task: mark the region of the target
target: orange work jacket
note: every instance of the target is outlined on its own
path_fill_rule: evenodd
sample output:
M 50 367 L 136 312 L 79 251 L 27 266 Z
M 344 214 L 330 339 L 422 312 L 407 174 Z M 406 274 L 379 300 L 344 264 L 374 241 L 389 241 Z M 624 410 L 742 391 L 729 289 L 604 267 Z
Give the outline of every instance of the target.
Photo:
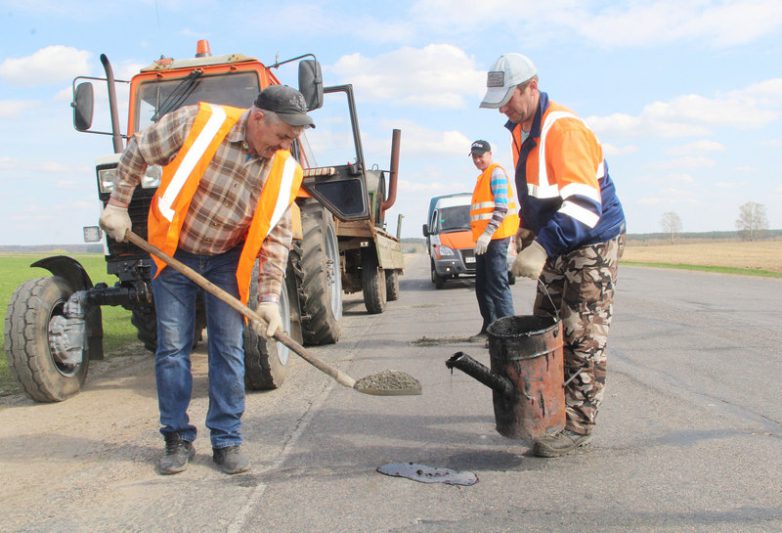
M 245 110 L 231 107 L 202 103 L 193 125 L 176 157 L 164 167 L 160 185 L 153 197 L 148 217 L 148 240 L 171 257 L 176 252 L 183 223 L 201 179 L 213 158 L 218 148 Z M 295 199 L 303 178 L 302 168 L 288 150 L 278 150 L 272 158 L 270 171 L 259 198 L 240 257 L 236 274 L 241 302 L 247 304 L 253 267 L 263 242 Z M 167 266 L 164 262 L 153 256 L 157 269 L 157 275 Z
M 496 167 L 503 168 L 497 163 L 491 163 L 478 178 L 472 196 L 470 212 L 470 224 L 475 242 L 486 229 L 492 217 L 495 207 L 494 197 L 491 190 L 491 176 Z M 511 179 L 507 179 L 507 173 L 505 173 L 507 185 L 508 205 L 508 211 L 502 222 L 492 236 L 492 240 L 507 238 L 515 235 L 519 226 L 518 206 Z

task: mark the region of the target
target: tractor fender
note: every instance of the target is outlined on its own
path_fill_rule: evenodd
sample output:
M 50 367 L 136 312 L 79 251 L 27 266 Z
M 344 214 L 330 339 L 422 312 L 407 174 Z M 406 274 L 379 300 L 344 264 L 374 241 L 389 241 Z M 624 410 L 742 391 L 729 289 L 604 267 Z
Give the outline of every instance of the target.
M 51 256 L 32 263 L 30 267 L 37 267 L 46 269 L 54 275 L 65 279 L 74 292 L 82 290 L 88 290 L 93 288 L 93 284 L 87 272 L 79 262 L 69 256 Z M 98 360 L 104 358 L 102 342 L 103 333 L 102 324 L 102 314 L 99 306 L 90 305 L 87 310 L 85 318 L 88 334 L 88 347 L 90 360 Z
M 65 256 L 52 256 L 37 261 L 31 264 L 31 267 L 39 267 L 48 270 L 54 275 L 58 276 L 66 280 L 74 291 L 85 290 L 94 287 L 88 274 L 81 264 L 73 258 Z

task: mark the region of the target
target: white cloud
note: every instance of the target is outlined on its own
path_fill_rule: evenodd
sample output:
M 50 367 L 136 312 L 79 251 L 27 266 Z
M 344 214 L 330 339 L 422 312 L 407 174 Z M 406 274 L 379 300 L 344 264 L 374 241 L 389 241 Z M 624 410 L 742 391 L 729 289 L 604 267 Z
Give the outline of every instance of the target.
M 688 155 L 690 156 L 685 156 L 660 162 L 653 167 L 665 169 L 669 168 L 674 169 L 692 169 L 712 167 L 716 164 L 713 160 L 704 156 L 696 155 Z
M 620 156 L 626 154 L 636 153 L 639 149 L 637 145 L 628 145 L 620 147 L 612 144 L 606 143 L 602 143 L 603 150 L 606 156 Z
M 695 153 L 699 153 L 717 151 L 721 151 L 726 148 L 723 144 L 716 141 L 708 140 L 702 140 L 682 145 L 676 146 L 667 150 L 667 153 L 674 155 L 689 155 Z
M 29 100 L 0 100 L 0 118 L 7 119 L 21 116 L 26 111 L 39 105 L 37 102 Z
M 641 198 L 637 203 L 644 205 L 661 205 L 670 206 L 682 204 L 690 205 L 699 203 L 693 192 L 677 188 L 666 188 L 656 195 L 648 196 Z
M 399 190 L 407 192 L 422 192 L 433 193 L 449 191 L 453 188 L 453 185 L 439 182 L 429 182 L 423 183 L 400 179 L 398 182 Z
M 383 101 L 399 105 L 435 108 L 460 108 L 466 105 L 465 97 L 478 94 L 483 87 L 485 72 L 476 69 L 473 59 L 469 58 L 461 49 L 449 44 L 432 44 L 422 48 L 404 47 L 389 53 L 370 58 L 358 53 L 342 56 L 330 70 L 344 80 L 350 80 L 358 89 L 357 98 L 374 101 Z
M 89 59 L 91 55 L 89 52 L 70 47 L 59 45 L 52 45 L 41 49 L 29 56 L 20 58 L 9 58 L 0 63 L 0 77 L 6 80 L 10 84 L 27 87 L 58 83 L 89 72 Z
M 662 137 L 707 136 L 716 128 L 729 128 L 748 129 L 761 127 L 779 119 L 782 108 L 782 78 L 775 78 L 722 94 L 712 98 L 699 95 L 684 95 L 665 102 L 653 102 L 645 106 L 639 115 L 617 114 L 590 117 L 586 120 L 595 131 L 606 134 L 637 135 L 650 135 Z
M 404 136 L 402 144 L 405 156 L 425 156 L 440 155 L 449 156 L 453 155 L 464 156 L 469 150 L 467 149 L 472 141 L 461 132 L 452 130 L 444 131 L 428 129 L 410 121 L 396 121 L 389 125 L 383 124 L 389 128 L 394 127 L 402 130 Z M 383 144 L 388 145 L 387 138 Z
M 514 31 L 526 42 L 560 42 L 575 34 L 603 47 L 642 47 L 696 40 L 704 41 L 718 47 L 745 44 L 770 34 L 782 27 L 782 11 L 777 0 L 735 0 L 728 2 L 717 0 L 650 0 L 620 3 L 598 1 L 556 0 L 537 2 L 530 0 L 484 0 L 479 10 L 471 0 L 420 0 L 414 3 L 410 11 L 410 21 L 426 20 L 428 25 L 418 31 L 439 32 L 450 35 L 478 30 Z
M 644 46 L 698 39 L 720 47 L 748 43 L 772 32 L 782 26 L 782 11 L 777 0 L 743 0 L 727 2 L 696 0 L 667 0 L 650 2 L 635 2 L 624 8 L 610 7 L 600 12 L 586 8 L 571 12 L 568 24 L 585 37 L 603 46 Z
M 83 165 L 70 165 L 55 161 L 26 161 L 11 157 L 0 157 L 0 177 L 4 174 L 17 177 L 21 175 L 27 175 L 36 174 L 59 177 L 66 174 L 82 175 L 91 170 Z

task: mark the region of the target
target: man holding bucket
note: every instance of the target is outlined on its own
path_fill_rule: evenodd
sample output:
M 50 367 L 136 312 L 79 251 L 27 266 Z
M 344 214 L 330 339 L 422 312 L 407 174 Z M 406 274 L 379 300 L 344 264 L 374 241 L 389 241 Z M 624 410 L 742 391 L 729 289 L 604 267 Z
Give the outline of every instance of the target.
M 539 91 L 537 71 L 531 60 L 521 54 L 509 53 L 501 56 L 488 73 L 486 94 L 479 107 L 497 109 L 509 119 L 505 125 L 512 135 L 516 185 L 522 217 L 517 242 L 525 241 L 511 269 L 514 275 L 539 280 L 534 315 L 560 316 L 564 328 L 565 389 L 567 422 L 564 430 L 535 440 L 533 451 L 537 456 L 552 457 L 564 455 L 590 442 L 603 392 L 606 374 L 606 343 L 612 315 L 618 261 L 624 245 L 625 217 L 598 140 L 585 123 L 570 110 L 550 100 L 546 93 Z

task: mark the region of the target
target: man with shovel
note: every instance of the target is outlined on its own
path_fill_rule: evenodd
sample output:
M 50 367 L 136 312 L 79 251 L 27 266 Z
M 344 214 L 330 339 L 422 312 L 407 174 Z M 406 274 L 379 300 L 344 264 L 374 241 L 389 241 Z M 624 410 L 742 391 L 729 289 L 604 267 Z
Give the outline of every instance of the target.
M 269 325 L 262 333 L 271 337 L 281 324 L 278 302 L 292 236 L 290 207 L 300 186 L 303 171 L 288 150 L 306 127 L 315 127 L 302 94 L 288 86 L 272 86 L 262 91 L 249 110 L 202 103 L 168 113 L 148 129 L 133 136 L 121 157 L 115 188 L 100 218 L 100 225 L 116 241 L 124 241 L 132 225 L 127 210 L 134 190 L 150 165 L 163 165 L 163 176 L 151 204 L 148 220 L 148 241 L 207 279 L 211 283 L 247 304 L 250 281 L 257 259 L 260 266 L 258 315 Z M 193 281 L 154 256 L 152 287 L 157 318 L 156 381 L 165 451 L 158 464 L 161 475 L 182 472 L 193 457 L 196 432 L 187 415 L 192 389 L 190 358 L 194 333 L 196 297 L 200 289 Z M 244 408 L 243 316 L 224 301 L 207 292 L 205 299 L 208 336 L 208 361 L 209 405 L 205 424 L 210 431 L 214 462 L 228 475 L 248 470 L 250 460 L 242 449 L 241 420 Z
M 479 107 L 497 109 L 509 119 L 506 126 L 512 134 L 516 184 L 520 207 L 521 228 L 517 240 L 525 242 L 512 267 L 513 274 L 539 281 L 534 309 L 534 315 L 559 316 L 563 322 L 565 371 L 566 426 L 563 431 L 537 439 L 532 450 L 537 456 L 552 457 L 564 455 L 590 442 L 606 377 L 606 343 L 612 316 L 618 261 L 622 251 L 625 228 L 625 218 L 605 161 L 602 146 L 587 125 L 568 109 L 550 100 L 546 93 L 539 91 L 536 68 L 530 59 L 520 54 L 510 53 L 499 57 L 488 74 L 486 95 Z

